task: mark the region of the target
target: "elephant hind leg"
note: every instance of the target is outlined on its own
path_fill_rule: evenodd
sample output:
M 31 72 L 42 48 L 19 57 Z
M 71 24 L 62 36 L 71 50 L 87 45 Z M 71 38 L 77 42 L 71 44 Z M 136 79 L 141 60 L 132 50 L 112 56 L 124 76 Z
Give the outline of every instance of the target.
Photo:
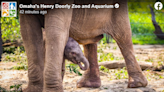
M 147 84 L 147 80 L 143 74 L 141 69 L 137 62 L 137 61 L 134 54 L 133 45 L 131 38 L 131 31 L 130 24 L 128 16 L 128 12 L 124 10 L 124 12 L 122 12 L 118 10 L 118 11 L 116 10 L 114 14 L 116 15 L 116 13 L 119 17 L 115 16 L 114 18 L 113 16 L 112 23 L 113 25 L 112 26 L 113 30 L 109 32 L 105 32 L 107 33 L 113 37 L 113 38 L 117 43 L 120 49 L 125 60 L 127 69 L 129 76 L 129 78 L 128 87 L 133 88 L 141 87 L 145 87 Z M 126 7 L 125 5 L 124 7 Z M 121 17 L 119 16 L 123 16 Z
M 147 84 L 147 80 L 143 74 L 141 69 L 137 62 L 137 61 L 134 55 L 133 46 L 131 38 L 131 33 L 127 31 L 131 31 L 130 30 L 126 30 L 126 32 L 121 34 L 119 33 L 115 33 L 118 35 L 116 36 L 112 35 L 113 37 L 116 41 L 120 49 L 125 60 L 126 65 L 129 77 L 128 87 L 130 88 L 145 87 Z
M 24 88 L 24 92 L 42 92 L 43 86 L 43 77 L 44 61 L 44 56 L 45 58 L 44 49 L 44 45 L 42 36 L 42 32 L 40 23 L 37 15 L 29 15 L 23 14 L 25 15 L 20 15 L 20 19 L 21 33 L 23 40 L 27 56 L 28 62 L 28 73 L 29 81 L 28 86 L 25 90 Z

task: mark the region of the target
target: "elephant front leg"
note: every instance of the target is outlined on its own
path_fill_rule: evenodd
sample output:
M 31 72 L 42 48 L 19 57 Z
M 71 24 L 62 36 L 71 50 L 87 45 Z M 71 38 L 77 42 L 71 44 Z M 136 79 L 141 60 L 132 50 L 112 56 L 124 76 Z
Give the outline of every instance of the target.
M 90 65 L 88 70 L 84 73 L 82 77 L 77 83 L 77 87 L 92 87 L 96 88 L 101 86 L 101 82 L 99 72 L 99 70 L 97 58 L 97 43 L 93 43 L 95 44 L 90 44 L 82 46 L 84 47 L 84 52 L 85 56 L 88 60 L 89 61 L 89 65 Z
M 20 19 L 21 33 L 23 39 L 24 45 L 26 51 L 28 62 L 28 77 L 29 79 L 28 86 L 27 88 L 22 91 L 24 92 L 42 92 L 43 88 L 43 78 L 44 62 L 44 55 L 45 57 L 44 50 L 44 45 L 42 36 L 42 32 L 40 22 L 37 15 L 20 15 Z
M 45 30 L 46 39 L 45 37 L 46 46 L 46 50 L 45 54 L 46 60 L 44 72 L 44 92 L 63 92 L 62 80 L 62 76 L 61 69 L 62 71 L 62 66 L 64 51 L 65 46 L 68 39 L 69 33 L 69 29 L 71 21 L 72 15 L 72 9 L 55 9 L 51 10 L 48 10 L 48 14 L 46 15 L 45 16 L 45 26 L 46 32 Z

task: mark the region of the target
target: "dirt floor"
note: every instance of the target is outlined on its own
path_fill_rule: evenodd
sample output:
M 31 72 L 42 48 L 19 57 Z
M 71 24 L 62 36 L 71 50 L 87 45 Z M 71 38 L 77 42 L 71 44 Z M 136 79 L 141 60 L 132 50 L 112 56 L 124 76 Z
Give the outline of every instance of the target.
M 164 92 L 164 79 L 162 78 L 161 78 L 152 77 L 154 76 L 153 74 L 157 74 L 156 73 L 164 77 L 164 72 L 145 71 L 143 71 L 146 76 L 147 76 L 149 75 L 152 76 L 148 79 L 148 86 L 144 88 L 127 88 L 128 79 L 124 78 L 126 79 L 111 80 L 111 76 L 112 76 L 116 75 L 112 73 L 106 73 L 102 71 L 100 72 L 101 80 L 101 84 L 102 84 L 100 88 L 76 88 L 76 81 L 82 77 L 74 73 L 69 73 L 71 72 L 67 70 L 65 74 L 64 80 L 63 83 L 64 88 L 64 92 Z M 0 90 L 3 88 L 7 90 L 10 90 L 10 86 L 16 84 L 22 84 L 22 89 L 24 89 L 27 85 L 28 81 L 28 77 L 27 76 L 28 72 L 23 70 L 8 70 L 12 67 L 16 65 L 16 62 L 1 62 L 0 65 L 0 85 L 1 89 Z M 135 45 L 134 47 L 135 49 L 136 57 L 138 60 L 149 60 L 150 56 L 151 58 L 154 57 L 154 59 L 157 55 L 161 55 L 161 53 L 164 53 L 164 46 L 159 45 L 154 46 L 150 45 L 145 46 Z M 120 55 L 120 52 L 116 49 L 114 50 L 113 50 L 114 55 Z M 143 57 L 144 55 L 148 57 Z M 112 52 L 112 50 L 109 51 L 111 52 Z M 106 50 L 107 51 L 108 53 L 108 50 Z M 79 71 L 82 72 L 84 71 Z M 154 54 L 155 52 L 155 56 Z M 142 56 L 142 59 L 141 58 Z
M 100 74 L 101 76 L 102 84 L 100 88 L 76 88 L 76 81 L 81 77 L 74 73 L 70 73 L 68 70 L 65 75 L 64 82 L 63 81 L 64 88 L 64 92 L 163 92 L 164 88 L 164 79 L 155 80 L 151 80 L 146 88 L 127 88 L 127 86 L 128 80 L 126 79 L 113 80 L 109 80 L 110 75 L 106 73 L 101 72 Z M 18 84 L 23 84 L 22 86 L 23 90 L 27 85 L 28 81 L 27 75 L 27 71 L 10 70 L 6 70 L 4 71 L 0 71 L 0 85 L 1 87 L 6 89 L 9 90 L 9 88 L 11 85 Z

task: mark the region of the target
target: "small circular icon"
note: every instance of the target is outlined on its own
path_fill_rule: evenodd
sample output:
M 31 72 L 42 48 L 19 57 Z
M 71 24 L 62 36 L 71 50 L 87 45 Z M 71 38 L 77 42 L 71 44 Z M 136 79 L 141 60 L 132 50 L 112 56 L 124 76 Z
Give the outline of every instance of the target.
M 161 2 L 157 2 L 154 4 L 154 8 L 157 10 L 161 10 L 163 8 L 163 4 Z
M 115 8 L 119 8 L 119 4 L 117 3 L 113 6 L 115 6 Z

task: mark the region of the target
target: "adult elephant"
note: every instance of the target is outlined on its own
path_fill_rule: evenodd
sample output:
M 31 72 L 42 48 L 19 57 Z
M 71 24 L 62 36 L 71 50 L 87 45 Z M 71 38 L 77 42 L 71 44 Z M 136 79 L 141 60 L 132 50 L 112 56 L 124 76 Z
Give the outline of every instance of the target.
M 113 4 L 117 3 L 121 6 L 116 9 L 47 9 L 48 13 L 44 16 L 40 15 L 20 15 L 21 32 L 25 47 L 28 59 L 28 72 L 29 82 L 28 87 L 23 91 L 32 92 L 41 92 L 42 90 L 45 92 L 62 92 L 63 90 L 61 72 L 63 56 L 64 48 L 69 36 L 76 40 L 84 46 L 84 53 L 88 60 L 90 64 L 90 68 L 86 71 L 82 78 L 77 82 L 77 87 L 100 87 L 101 84 L 97 59 L 97 42 L 103 33 L 111 35 L 116 41 L 119 47 L 125 60 L 128 73 L 129 77 L 128 87 L 133 88 L 140 87 L 144 87 L 147 85 L 147 81 L 142 72 L 136 60 L 134 55 L 133 46 L 131 38 L 131 30 L 128 15 L 127 5 L 127 1 L 120 0 L 74 0 L 76 1 L 70 0 L 33 0 L 31 1 L 34 5 L 35 3 L 40 4 L 53 4 L 57 3 L 62 4 L 71 4 L 73 3 L 82 5 L 83 4 Z M 41 27 L 43 27 L 44 25 L 46 37 L 46 51 L 41 50 L 44 49 L 42 33 Z M 19 3 L 23 3 L 25 1 L 21 0 L 23 1 Z M 45 66 L 44 61 L 46 61 Z

